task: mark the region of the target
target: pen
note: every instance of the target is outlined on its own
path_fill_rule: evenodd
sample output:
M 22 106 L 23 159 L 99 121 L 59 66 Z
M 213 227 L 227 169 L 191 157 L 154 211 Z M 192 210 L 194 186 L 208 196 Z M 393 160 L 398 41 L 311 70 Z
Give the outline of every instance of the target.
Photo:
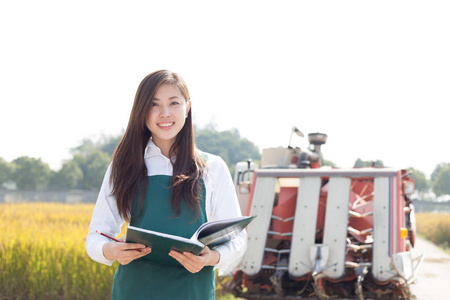
M 108 238 L 112 240 L 120 243 L 124 243 L 124 241 L 117 239 L 111 236 L 97 230 L 96 229 L 96 233 L 97 233 Z M 132 249 L 135 250 L 139 252 L 141 252 L 141 250 L 139 249 Z

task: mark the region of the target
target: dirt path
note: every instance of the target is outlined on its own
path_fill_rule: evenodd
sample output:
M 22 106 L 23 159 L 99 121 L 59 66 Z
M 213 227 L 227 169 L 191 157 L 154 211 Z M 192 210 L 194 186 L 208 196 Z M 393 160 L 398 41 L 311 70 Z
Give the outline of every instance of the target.
M 419 271 L 416 283 L 410 286 L 413 295 L 412 299 L 421 300 L 431 300 L 450 299 L 450 255 L 441 250 L 432 243 L 417 237 L 414 254 L 426 253 L 425 259 Z

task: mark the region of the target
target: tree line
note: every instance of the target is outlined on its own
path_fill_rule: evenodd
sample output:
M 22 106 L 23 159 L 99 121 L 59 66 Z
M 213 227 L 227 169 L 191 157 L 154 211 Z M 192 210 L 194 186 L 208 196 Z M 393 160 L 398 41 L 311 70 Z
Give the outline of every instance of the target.
M 72 158 L 64 162 L 58 171 L 51 170 L 48 164 L 44 162 L 39 158 L 24 156 L 9 162 L 0 157 L 0 189 L 35 190 L 64 190 L 77 189 L 88 190 L 100 188 L 105 172 L 110 163 L 114 151 L 121 139 L 122 135 L 110 137 L 103 137 L 96 141 L 85 139 L 79 145 L 71 150 Z M 230 173 L 234 174 L 234 167 L 237 162 L 246 160 L 250 158 L 255 161 L 260 161 L 260 153 L 258 147 L 246 138 L 242 138 L 236 129 L 218 132 L 212 125 L 201 129 L 196 128 L 196 144 L 200 150 L 221 156 L 230 168 Z M 431 190 L 438 196 L 450 194 L 450 163 L 441 163 L 435 167 L 430 179 L 427 179 L 424 173 L 412 167 L 408 169 L 416 184 L 416 190 L 420 193 L 425 193 Z M 368 166 L 383 167 L 383 162 L 379 160 L 373 161 L 364 161 L 359 158 L 355 162 L 354 167 L 364 167 Z M 324 164 L 334 166 L 333 162 L 325 160 Z
M 39 158 L 24 156 L 9 162 L 0 157 L 0 189 L 15 190 L 64 190 L 79 189 L 84 190 L 99 189 L 115 149 L 123 135 L 110 137 L 101 137 L 97 142 L 85 138 L 79 145 L 71 150 L 72 158 L 64 162 L 58 171 L 51 170 L 48 164 L 44 162 Z M 234 166 L 237 162 L 251 158 L 260 160 L 259 148 L 246 138 L 241 138 L 237 129 L 219 132 L 210 126 L 203 129 L 196 129 L 196 143 L 200 150 L 221 156 L 230 168 L 230 172 L 234 173 Z
M 415 183 L 416 190 L 420 193 L 425 193 L 431 191 L 437 196 L 448 195 L 450 194 L 450 163 L 441 163 L 436 166 L 431 175 L 430 179 L 427 179 L 425 173 L 412 167 L 407 168 L 411 178 L 414 179 Z M 362 161 L 359 157 L 355 163 L 354 167 L 366 167 L 370 166 L 379 167 L 383 167 L 383 163 L 381 160 L 371 161 Z

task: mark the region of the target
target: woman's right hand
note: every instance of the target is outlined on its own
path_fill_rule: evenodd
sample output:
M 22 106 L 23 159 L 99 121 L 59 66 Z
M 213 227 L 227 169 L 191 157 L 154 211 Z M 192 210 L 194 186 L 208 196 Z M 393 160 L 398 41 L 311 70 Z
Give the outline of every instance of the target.
M 151 248 L 141 244 L 129 243 L 109 242 L 103 245 L 103 253 L 105 257 L 109 260 L 117 260 L 120 264 L 125 265 L 138 258 L 145 256 L 151 252 Z

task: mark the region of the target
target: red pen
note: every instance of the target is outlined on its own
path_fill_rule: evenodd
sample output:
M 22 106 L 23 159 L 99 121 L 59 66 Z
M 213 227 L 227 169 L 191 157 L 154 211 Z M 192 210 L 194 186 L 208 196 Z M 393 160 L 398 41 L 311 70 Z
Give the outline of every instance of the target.
M 96 233 L 97 233 L 110 239 L 117 242 L 121 243 L 125 243 L 124 241 L 117 239 L 111 236 L 97 230 L 96 229 Z M 139 249 L 132 249 L 137 251 L 140 252 L 142 251 Z

